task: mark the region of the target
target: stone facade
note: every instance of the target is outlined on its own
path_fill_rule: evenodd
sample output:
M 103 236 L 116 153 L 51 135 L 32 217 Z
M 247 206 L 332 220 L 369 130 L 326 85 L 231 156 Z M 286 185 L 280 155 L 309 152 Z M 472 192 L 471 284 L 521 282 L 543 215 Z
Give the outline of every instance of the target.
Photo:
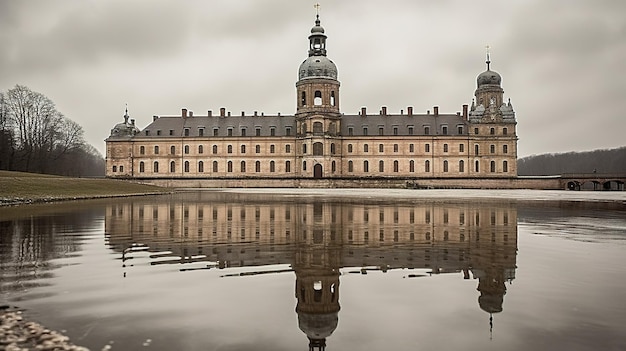
M 389 179 L 436 179 L 517 178 L 517 142 L 515 114 L 510 101 L 505 104 L 500 74 L 490 70 L 488 57 L 487 70 L 478 76 L 474 102 L 471 106 L 463 105 L 461 113 L 441 114 L 436 106 L 425 114 L 414 114 L 412 106 L 397 114 L 390 114 L 384 106 L 378 113 L 370 114 L 365 107 L 358 114 L 346 115 L 340 111 L 340 85 L 335 64 L 326 57 L 326 36 L 318 17 L 309 37 L 309 56 L 300 66 L 298 73 L 296 115 L 233 114 L 222 107 L 217 115 L 210 111 L 201 117 L 183 108 L 179 116 L 154 116 L 152 123 L 142 130 L 137 129 L 126 112 L 124 123 L 117 124 L 107 139 L 106 176 L 113 177 L 153 180 L 164 179 L 256 180 L 340 179 L 382 178 Z

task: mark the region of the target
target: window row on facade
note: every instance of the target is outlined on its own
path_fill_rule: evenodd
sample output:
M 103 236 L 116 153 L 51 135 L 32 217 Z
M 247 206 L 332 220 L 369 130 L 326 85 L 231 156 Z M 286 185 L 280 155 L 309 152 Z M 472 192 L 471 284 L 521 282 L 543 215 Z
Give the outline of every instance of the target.
M 356 162 L 352 160 L 347 160 L 347 173 L 384 173 L 391 172 L 395 173 L 404 172 L 405 168 L 401 170 L 401 162 L 404 167 L 408 166 L 408 173 L 422 172 L 426 173 L 437 172 L 441 172 L 445 173 L 452 172 L 463 173 L 468 172 L 480 172 L 480 161 L 475 159 L 472 170 L 467 170 L 466 164 L 465 160 L 460 160 L 454 166 L 447 160 L 442 160 L 439 171 L 432 169 L 432 164 L 431 160 L 426 160 L 420 165 L 421 169 L 417 170 L 415 160 L 409 160 L 408 163 L 397 160 L 390 162 L 383 160 L 376 161 L 364 160 L 361 162 Z M 235 172 L 244 173 L 250 172 L 259 173 L 269 171 L 270 173 L 281 172 L 288 173 L 292 172 L 292 162 L 288 160 L 284 162 L 284 168 L 278 169 L 276 161 L 269 161 L 267 169 L 262 169 L 262 161 L 242 161 L 238 162 L 238 169 L 234 161 L 228 161 L 221 166 L 225 168 L 220 169 L 220 161 L 209 161 L 197 161 L 195 170 L 192 170 L 192 162 L 188 161 L 184 161 L 182 171 L 186 173 L 195 172 L 199 173 L 210 172 L 216 173 L 223 172 L 231 173 Z M 489 162 L 489 172 L 494 173 L 499 172 L 508 173 L 509 169 L 508 160 L 502 160 L 500 168 L 494 159 Z M 176 161 L 170 161 L 168 170 L 164 172 L 174 173 L 179 172 Z M 156 173 L 163 172 L 160 168 L 160 161 L 153 161 L 151 172 Z M 112 165 L 112 173 L 124 172 L 123 165 Z M 147 172 L 146 162 L 140 160 L 139 165 L 139 173 Z M 331 173 L 337 172 L 336 161 L 331 161 Z M 307 171 L 307 160 L 302 161 L 302 171 Z M 253 169 L 249 169 L 249 164 L 253 164 Z M 205 166 L 210 168 L 205 170 Z
M 400 144 L 396 143 L 388 146 L 380 142 L 377 146 L 377 153 L 383 153 L 388 152 L 400 153 Z M 441 147 L 442 153 L 454 152 L 465 153 L 465 144 L 459 142 L 457 150 L 453 150 L 452 145 L 447 143 L 442 143 Z M 313 155 L 324 155 L 324 144 L 316 141 L 313 145 Z M 419 152 L 430 153 L 432 149 L 430 143 L 425 143 Z M 242 144 L 237 147 L 240 154 L 246 154 L 248 150 L 248 145 Z M 346 145 L 347 153 L 358 152 L 352 143 Z M 233 154 L 235 149 L 235 145 L 226 145 L 226 154 Z M 416 153 L 416 144 L 410 143 L 408 146 L 408 153 Z M 220 154 L 219 145 L 212 145 L 211 150 L 211 154 Z M 364 153 L 370 153 L 370 144 L 364 143 L 361 151 Z M 275 144 L 270 144 L 268 152 L 271 154 L 277 153 L 277 148 Z M 183 154 L 191 154 L 191 145 L 183 145 Z M 489 146 L 489 154 L 496 154 L 497 152 L 495 143 Z M 258 154 L 263 152 L 261 145 L 257 144 L 252 152 Z M 291 153 L 292 149 L 291 144 L 284 144 L 284 153 Z M 337 152 L 335 143 L 330 143 L 330 154 L 336 154 Z M 474 144 L 474 155 L 480 155 L 480 144 Z M 171 145 L 169 155 L 177 155 L 177 149 L 175 145 Z M 501 153 L 506 154 L 509 152 L 507 143 L 501 146 Z M 204 154 L 204 145 L 198 145 L 196 150 L 198 154 Z M 146 155 L 146 146 L 139 146 L 139 155 Z M 153 146 L 153 155 L 159 155 L 161 151 L 159 146 Z M 307 144 L 302 144 L 302 153 L 307 155 Z

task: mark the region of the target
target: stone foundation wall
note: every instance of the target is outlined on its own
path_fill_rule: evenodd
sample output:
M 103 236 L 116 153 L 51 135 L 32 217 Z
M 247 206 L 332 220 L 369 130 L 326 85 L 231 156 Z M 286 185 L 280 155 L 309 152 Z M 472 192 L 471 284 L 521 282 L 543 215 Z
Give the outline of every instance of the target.
M 354 178 L 292 179 L 277 178 L 251 179 L 242 178 L 234 179 L 208 179 L 204 178 L 192 179 L 173 178 L 169 179 L 134 179 L 141 182 L 160 186 L 178 188 L 404 188 L 427 189 L 521 189 L 556 190 L 565 190 L 566 186 L 561 178 L 537 178 L 526 177 L 522 178 L 510 178 L 506 179 L 498 178 L 467 178 L 449 179 L 443 178 L 435 179 L 397 178 Z

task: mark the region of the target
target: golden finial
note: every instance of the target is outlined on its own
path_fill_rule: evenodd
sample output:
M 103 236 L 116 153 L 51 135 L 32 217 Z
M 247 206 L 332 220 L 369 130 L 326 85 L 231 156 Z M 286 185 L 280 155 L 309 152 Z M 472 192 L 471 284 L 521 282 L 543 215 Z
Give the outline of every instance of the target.
M 487 70 L 490 70 L 490 46 L 488 45 L 485 46 L 486 50 L 486 54 L 487 58 L 486 62 L 487 66 Z
M 316 14 L 319 18 L 319 13 L 321 5 L 318 3 L 317 2 L 314 6 L 315 9 L 316 7 Z

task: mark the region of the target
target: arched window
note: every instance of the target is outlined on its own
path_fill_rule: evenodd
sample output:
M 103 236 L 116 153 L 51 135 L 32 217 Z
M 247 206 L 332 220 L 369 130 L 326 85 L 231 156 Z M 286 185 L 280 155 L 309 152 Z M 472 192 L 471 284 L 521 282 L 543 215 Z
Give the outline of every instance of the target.
M 189 172 L 189 161 L 185 161 L 184 164 L 184 172 Z
M 480 145 L 476 144 L 475 143 L 474 148 L 475 155 L 479 155 L 479 146 Z
M 145 146 L 140 146 L 140 154 L 143 155 L 145 154 Z
M 446 153 L 448 152 L 448 144 L 444 144 L 443 147 L 443 152 Z
M 368 171 L 369 173 L 369 163 L 366 159 L 363 164 L 363 171 L 367 173 Z
M 246 163 L 245 161 L 241 161 L 240 164 L 240 171 L 241 173 L 245 173 L 246 171 Z
M 158 161 L 155 161 L 153 164 L 153 171 L 154 173 L 158 173 L 159 171 L 159 165 Z
M 170 172 L 173 173 L 175 172 L 175 161 L 171 161 L 170 164 Z
M 159 146 L 154 146 L 154 154 L 159 154 Z
M 285 151 L 286 153 L 290 153 L 291 151 L 291 145 L 287 144 L 286 146 L 285 144 Z
M 124 167 L 122 166 L 124 165 L 120 165 L 119 167 L 119 171 L 122 172 L 123 172 Z
M 364 144 L 363 149 L 364 152 L 368 152 L 368 144 Z
M 331 91 L 330 100 L 330 104 L 331 106 L 335 106 L 336 105 L 335 96 L 335 92 L 333 91 Z
M 443 172 L 448 172 L 448 161 L 446 160 L 444 160 L 443 165 Z
M 261 165 L 260 161 L 256 161 L 255 164 L 255 172 L 257 172 L 257 173 L 261 171 Z
M 480 172 L 479 162 L 477 159 L 475 162 L 475 168 L 474 166 L 475 172 Z
M 461 160 L 459 162 L 459 172 L 462 173 L 464 172 L 464 162 L 465 161 Z
M 145 171 L 145 166 L 143 161 L 142 160 L 139 164 L 139 172 L 142 173 Z
M 291 161 L 286 161 L 285 164 L 285 172 L 289 173 L 291 171 L 290 162 Z
M 336 162 L 334 161 L 332 161 L 331 166 L 331 171 L 332 173 L 336 172 Z
M 112 166 L 112 172 L 117 172 L 117 166 Z
M 315 91 L 314 96 L 314 104 L 315 106 L 319 106 L 322 105 L 322 95 L 321 91 L 317 90 L 319 91 Z
M 227 172 L 231 173 L 232 171 L 233 173 L 233 166 L 232 161 L 228 161 L 227 166 Z
M 508 172 L 508 163 L 505 159 L 505 161 L 503 161 L 503 167 L 502 165 L 503 171 L 504 172 Z
M 352 173 L 353 171 L 353 161 L 349 161 L 348 164 L 348 172 Z
M 176 153 L 175 148 L 175 146 L 171 146 L 170 149 L 170 154 L 172 154 L 172 155 Z
M 430 162 L 431 161 L 427 160 L 425 162 L 425 172 L 428 172 L 426 173 L 430 172 Z
M 491 161 L 490 164 L 490 172 L 496 172 L 496 165 L 495 161 Z
M 384 152 L 384 146 L 383 144 L 379 144 L 379 151 L 380 153 Z
M 199 161 L 198 164 L 198 171 L 199 173 L 203 173 L 204 171 L 204 166 L 203 161 Z
M 185 145 L 184 148 L 184 152 L 185 154 L 189 154 L 189 145 Z
M 303 154 L 306 154 L 307 152 L 307 145 L 305 144 L 302 145 Z
M 198 152 L 199 154 L 203 154 L 203 145 L 199 145 L 198 148 Z
M 495 128 L 490 128 L 490 133 L 491 135 L 495 135 Z
M 302 91 L 301 94 L 301 106 L 306 106 L 306 92 Z
M 321 122 L 314 122 L 313 125 L 313 131 L 314 135 L 322 135 L 323 133 L 323 123 Z
M 213 145 L 212 148 L 212 152 L 213 154 L 217 154 L 218 152 L 218 147 L 217 145 Z
M 302 166 L 302 170 L 305 171 L 306 171 L 307 167 L 306 169 L 306 161 L 303 161 Z
M 506 154 L 508 153 L 508 145 L 503 145 L 503 153 Z
M 333 156 L 336 152 L 335 148 L 335 144 L 333 143 L 331 143 L 331 153 Z
M 306 134 L 307 132 L 307 127 L 306 123 L 302 123 L 301 128 L 301 130 L 302 134 Z
M 508 129 L 509 128 L 505 127 L 503 129 L 503 135 L 507 135 L 508 133 Z
M 213 164 L 212 169 L 213 167 L 213 172 L 217 173 L 218 171 L 218 161 L 213 161 L 212 166 Z
M 261 152 L 261 147 L 260 145 L 256 145 L 255 147 L 255 151 L 257 154 Z
M 275 161 L 270 161 L 270 172 L 273 172 L 271 173 L 275 172 Z
M 384 172 L 384 162 L 385 161 L 381 160 L 379 162 L 379 172 Z
M 271 144 L 273 145 L 270 145 L 270 153 L 273 153 L 271 154 L 275 153 L 275 145 Z
M 232 154 L 233 150 L 233 149 L 232 145 L 228 145 L 227 148 L 227 153 Z
M 395 173 L 399 172 L 399 162 L 396 160 L 394 160 L 393 167 Z
M 414 160 L 410 160 L 409 165 L 409 172 L 413 173 L 414 171 L 415 173 L 415 164 Z
M 324 151 L 323 143 L 319 142 L 315 142 L 313 145 L 313 155 L 316 156 L 322 156 Z
M 493 145 L 490 145 L 490 153 L 493 154 L 495 153 L 495 145 L 491 144 Z
M 352 144 L 348 144 L 347 147 L 348 153 L 352 153 L 353 152 L 353 148 Z

